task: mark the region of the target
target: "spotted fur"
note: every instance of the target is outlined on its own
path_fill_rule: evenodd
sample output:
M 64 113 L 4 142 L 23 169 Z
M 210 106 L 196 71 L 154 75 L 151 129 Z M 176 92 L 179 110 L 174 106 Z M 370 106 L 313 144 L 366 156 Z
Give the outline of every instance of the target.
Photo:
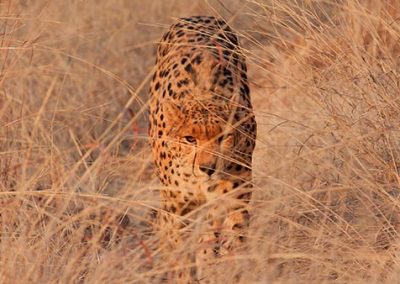
M 161 197 L 164 209 L 173 215 L 184 216 L 203 206 L 209 208 L 205 215 L 209 225 L 208 232 L 198 241 L 203 245 L 196 256 L 196 260 L 201 267 L 201 261 L 212 259 L 232 250 L 243 241 L 249 218 L 248 204 L 251 196 L 251 176 L 252 154 L 255 146 L 256 130 L 256 123 L 252 109 L 245 58 L 239 44 L 238 38 L 225 21 L 212 17 L 199 16 L 179 19 L 164 35 L 158 47 L 155 73 L 150 88 L 150 99 L 149 132 L 156 172 L 164 187 L 161 191 Z M 167 217 L 160 222 L 171 222 Z M 174 228 L 183 227 L 181 223 Z

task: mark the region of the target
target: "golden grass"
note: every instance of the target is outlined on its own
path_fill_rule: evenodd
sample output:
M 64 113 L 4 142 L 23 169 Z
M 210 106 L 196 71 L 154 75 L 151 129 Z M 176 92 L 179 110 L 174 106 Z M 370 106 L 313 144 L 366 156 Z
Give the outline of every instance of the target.
M 184 247 L 167 254 L 158 241 L 160 232 L 154 230 L 151 212 L 158 207 L 158 182 L 153 174 L 147 141 L 146 109 L 148 81 L 154 62 L 155 44 L 174 17 L 207 14 L 225 17 L 241 35 L 241 41 L 247 53 L 253 100 L 259 129 L 253 167 L 255 192 L 248 247 L 245 252 L 223 258 L 215 268 L 221 283 L 233 283 L 232 276 L 239 272 L 245 276 L 243 283 L 395 283 L 400 277 L 399 241 L 400 221 L 399 199 L 400 121 L 400 2 L 395 0 L 299 1 L 259 0 L 249 1 L 192 1 L 30 1 L 0 1 L 0 283 L 157 283 L 163 273 L 179 268 L 181 259 L 196 247 L 195 231 Z

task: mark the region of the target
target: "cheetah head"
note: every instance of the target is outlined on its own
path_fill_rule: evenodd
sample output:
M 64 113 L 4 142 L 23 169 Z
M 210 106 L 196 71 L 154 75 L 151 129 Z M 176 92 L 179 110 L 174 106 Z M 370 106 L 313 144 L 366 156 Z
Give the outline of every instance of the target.
M 229 106 L 225 105 L 212 104 L 205 102 L 194 101 L 183 106 L 176 105 L 172 102 L 163 105 L 166 124 L 165 134 L 167 147 L 170 151 L 171 158 L 179 167 L 182 175 L 189 180 L 206 181 L 228 179 L 234 174 L 232 171 L 242 170 L 245 166 L 244 163 L 238 159 L 238 155 L 235 151 L 241 141 L 240 127 L 234 124 Z

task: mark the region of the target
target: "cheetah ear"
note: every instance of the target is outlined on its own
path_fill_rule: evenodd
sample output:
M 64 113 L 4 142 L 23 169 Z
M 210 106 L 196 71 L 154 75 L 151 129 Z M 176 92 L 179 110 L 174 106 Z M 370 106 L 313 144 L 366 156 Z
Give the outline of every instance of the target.
M 201 89 L 204 90 L 208 90 L 212 89 L 213 85 L 215 84 L 213 78 L 218 69 L 219 63 L 213 56 L 209 55 L 203 55 L 201 63 L 193 68 L 191 73 L 193 82 L 195 83 L 196 87 Z
M 166 120 L 171 123 L 178 123 L 183 122 L 184 116 L 182 112 L 181 106 L 180 106 L 175 102 L 171 100 L 166 100 L 162 105 L 163 113 L 165 114 Z

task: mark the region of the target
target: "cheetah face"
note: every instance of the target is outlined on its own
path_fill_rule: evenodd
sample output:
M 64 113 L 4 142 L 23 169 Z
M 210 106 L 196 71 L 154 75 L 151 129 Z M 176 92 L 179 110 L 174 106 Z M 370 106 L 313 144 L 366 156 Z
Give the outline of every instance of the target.
M 201 125 L 195 124 L 188 127 L 182 126 L 173 139 L 173 140 L 178 141 L 177 146 L 178 151 L 183 173 L 187 175 L 190 174 L 196 177 L 200 177 L 204 180 L 218 180 L 227 174 L 226 167 L 228 163 L 229 159 L 232 155 L 235 144 L 234 133 L 226 131 L 222 125 Z
M 207 189 L 215 183 L 224 180 L 246 180 L 251 174 L 250 167 L 252 147 L 247 145 L 249 138 L 243 135 L 243 125 L 235 125 L 229 122 L 230 117 L 236 117 L 230 113 L 231 108 L 221 109 L 220 105 L 207 104 L 209 105 L 199 107 L 198 102 L 187 103 L 186 108 L 166 100 L 161 107 L 161 113 L 159 117 L 160 123 L 153 123 L 152 133 L 156 136 L 153 149 L 153 155 L 157 161 L 158 174 L 162 182 L 167 185 L 190 188 L 200 188 Z

